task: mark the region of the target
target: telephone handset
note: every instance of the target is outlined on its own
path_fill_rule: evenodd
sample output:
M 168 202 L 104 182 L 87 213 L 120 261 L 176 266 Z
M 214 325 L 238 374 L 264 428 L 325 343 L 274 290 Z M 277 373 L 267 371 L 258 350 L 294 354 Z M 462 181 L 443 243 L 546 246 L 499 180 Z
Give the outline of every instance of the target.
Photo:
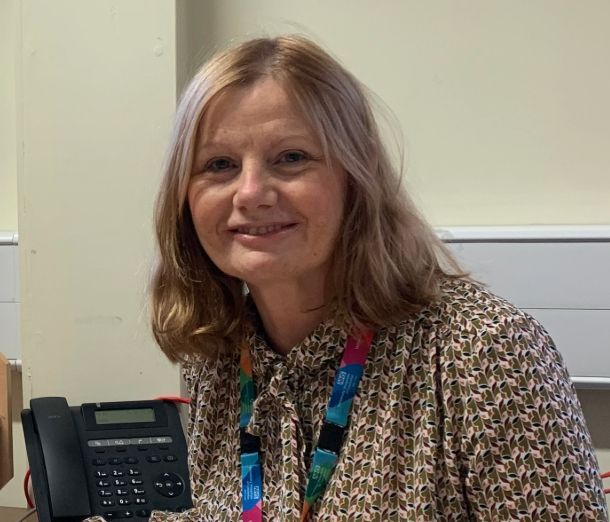
M 152 510 L 182 511 L 192 506 L 188 472 L 186 445 L 176 405 L 163 401 L 139 401 L 84 404 L 78 407 L 69 407 L 64 397 L 48 397 L 30 400 L 30 409 L 25 409 L 21 414 L 39 522 L 59 522 L 80 521 L 88 516 L 103 515 L 107 520 L 146 519 Z

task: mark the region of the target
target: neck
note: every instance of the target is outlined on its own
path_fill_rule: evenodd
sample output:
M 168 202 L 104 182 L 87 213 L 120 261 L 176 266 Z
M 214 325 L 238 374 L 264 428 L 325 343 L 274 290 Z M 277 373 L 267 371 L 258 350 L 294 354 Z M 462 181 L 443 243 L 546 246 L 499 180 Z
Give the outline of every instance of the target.
M 285 355 L 296 345 L 309 335 L 322 320 L 326 317 L 327 311 L 324 294 L 324 285 L 301 285 L 292 283 L 260 287 L 249 285 L 250 292 L 272 347 L 276 352 Z

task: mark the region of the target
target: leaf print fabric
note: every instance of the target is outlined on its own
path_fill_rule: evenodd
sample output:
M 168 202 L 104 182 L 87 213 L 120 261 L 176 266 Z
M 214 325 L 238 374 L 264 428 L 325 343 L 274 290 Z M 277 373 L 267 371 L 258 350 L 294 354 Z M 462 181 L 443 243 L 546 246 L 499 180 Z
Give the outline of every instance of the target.
M 445 281 L 442 299 L 402 323 L 377 331 L 353 407 L 351 422 L 338 464 L 324 495 L 312 508 L 310 522 L 397 521 L 601 521 L 608 519 L 598 466 L 576 394 L 562 359 L 547 333 L 535 320 L 476 283 L 463 280 Z M 267 521 L 298 522 L 310 463 L 346 335 L 332 320 L 325 322 L 285 357 L 273 352 L 255 331 L 250 337 L 253 372 L 258 392 L 248 430 L 261 436 L 264 483 L 264 516 Z M 219 361 L 194 360 L 183 368 L 192 401 L 188 431 L 195 508 L 182 514 L 153 513 L 152 522 L 238 521 L 241 517 L 241 485 L 239 455 L 239 354 Z

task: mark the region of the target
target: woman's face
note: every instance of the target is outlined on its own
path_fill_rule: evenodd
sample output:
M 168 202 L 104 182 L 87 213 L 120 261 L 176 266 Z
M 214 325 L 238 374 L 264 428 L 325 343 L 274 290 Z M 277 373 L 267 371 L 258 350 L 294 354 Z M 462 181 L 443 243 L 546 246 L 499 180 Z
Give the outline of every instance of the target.
M 294 282 L 307 285 L 322 282 L 328 270 L 343 214 L 346 174 L 339 166 L 329 167 L 317 139 L 286 94 L 280 83 L 271 78 L 265 78 L 248 87 L 230 89 L 211 104 L 200 127 L 193 172 L 188 189 L 188 201 L 198 237 L 207 254 L 220 270 L 245 281 L 253 287 L 285 282 Z

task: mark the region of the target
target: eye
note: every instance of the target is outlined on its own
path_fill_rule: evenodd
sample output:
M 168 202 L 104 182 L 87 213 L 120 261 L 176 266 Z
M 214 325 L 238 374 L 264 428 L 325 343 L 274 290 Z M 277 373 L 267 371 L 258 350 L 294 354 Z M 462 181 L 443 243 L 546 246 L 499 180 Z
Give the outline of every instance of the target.
M 278 163 L 296 163 L 304 161 L 310 159 L 308 155 L 301 151 L 286 151 L 279 156 Z
M 235 167 L 235 163 L 227 158 L 215 158 L 207 163 L 205 167 L 204 171 L 209 172 L 224 172 L 230 169 Z

